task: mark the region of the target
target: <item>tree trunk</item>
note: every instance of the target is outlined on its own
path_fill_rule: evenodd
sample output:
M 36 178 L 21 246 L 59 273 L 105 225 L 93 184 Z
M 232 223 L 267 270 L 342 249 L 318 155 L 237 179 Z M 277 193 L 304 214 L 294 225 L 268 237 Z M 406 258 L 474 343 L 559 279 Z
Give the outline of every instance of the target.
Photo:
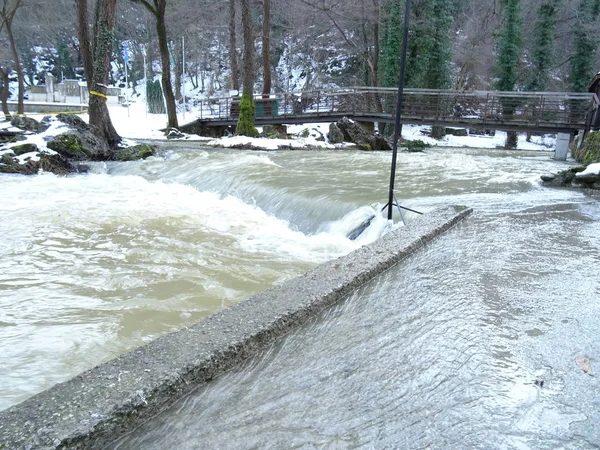
M 269 96 L 271 92 L 271 87 L 272 83 L 271 76 L 270 51 L 270 0 L 263 0 L 263 19 L 262 42 L 262 54 L 264 78 L 263 87 L 263 96 Z
M 121 140 L 112 123 L 106 102 L 107 88 L 106 84 L 108 80 L 110 62 L 112 51 L 113 28 L 115 21 L 116 4 L 117 0 L 97 0 L 94 25 L 95 34 L 93 57 L 92 78 L 88 85 L 90 91 L 89 108 L 90 125 L 95 126 L 101 135 L 112 149 L 117 147 Z M 80 23 L 80 27 L 87 26 L 87 23 L 83 24 Z
M 229 51 L 231 70 L 232 89 L 238 91 L 239 91 L 240 87 L 239 75 L 238 58 L 236 40 L 236 0 L 229 0 Z
M 24 83 L 24 77 L 22 68 L 12 29 L 12 20 L 5 23 L 10 46 L 14 61 L 14 68 L 17 73 L 18 83 L 18 99 L 17 114 L 24 115 L 24 92 L 25 88 Z
M 11 115 L 7 105 L 9 94 L 10 94 L 9 89 L 9 83 L 10 83 L 7 70 L 0 68 L 0 77 L 2 81 L 2 93 L 1 98 L 2 106 L 2 110 L 7 120 L 9 119 Z
M 236 133 L 248 136 L 256 136 L 258 133 L 254 125 L 255 117 L 255 109 L 253 96 L 254 82 L 255 78 L 254 67 L 255 45 L 252 26 L 252 21 L 249 0 L 242 0 L 242 23 L 244 44 L 243 63 L 243 91 L 240 103 L 240 113 Z
M 373 0 L 374 16 L 373 31 L 373 41 L 372 64 L 372 80 L 373 86 L 377 87 L 379 80 L 379 69 L 380 47 L 379 29 L 380 19 L 380 13 L 379 0 Z
M 178 126 L 175 98 L 172 87 L 171 80 L 170 60 L 165 19 L 166 0 L 154 0 L 156 4 L 156 27 L 159 44 L 160 56 L 161 56 L 162 74 L 161 79 L 163 92 L 167 109 L 168 121 L 168 127 L 177 128 Z
M 252 96 L 254 91 L 255 73 L 254 61 L 255 53 L 255 46 L 250 5 L 250 0 L 242 0 L 242 23 L 244 44 L 243 63 L 243 94 Z
M 507 135 L 505 144 L 505 148 L 508 149 L 516 149 L 518 145 L 518 134 L 517 132 L 509 131 L 511 132 L 507 132 Z
M 93 61 L 89 36 L 88 19 L 88 4 L 87 0 L 75 0 L 75 6 L 76 10 L 78 27 L 79 49 L 84 69 L 85 76 L 88 83 L 88 92 L 90 88 L 93 75 L 92 73 L 93 69 Z

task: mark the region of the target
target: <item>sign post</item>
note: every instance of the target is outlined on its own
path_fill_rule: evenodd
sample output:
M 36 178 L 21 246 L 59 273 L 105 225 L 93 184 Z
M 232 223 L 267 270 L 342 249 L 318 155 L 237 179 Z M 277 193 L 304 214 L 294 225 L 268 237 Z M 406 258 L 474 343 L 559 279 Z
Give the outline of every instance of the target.
M 147 77 L 146 56 L 146 48 L 147 47 L 143 46 L 141 48 L 141 52 L 143 57 L 144 73 L 144 81 L 145 87 L 144 85 L 145 93 L 145 109 L 146 115 L 147 117 L 148 111 L 148 93 L 147 89 L 148 83 Z
M 185 69 L 185 37 L 182 37 L 182 86 L 183 108 L 183 117 L 185 121 L 186 111 L 186 100 L 185 79 L 186 72 Z
M 129 118 L 130 116 L 129 104 L 128 93 L 128 67 L 129 57 L 126 43 L 124 43 L 123 46 L 123 57 L 125 65 L 125 70 L 126 86 L 125 91 L 126 103 L 128 115 Z

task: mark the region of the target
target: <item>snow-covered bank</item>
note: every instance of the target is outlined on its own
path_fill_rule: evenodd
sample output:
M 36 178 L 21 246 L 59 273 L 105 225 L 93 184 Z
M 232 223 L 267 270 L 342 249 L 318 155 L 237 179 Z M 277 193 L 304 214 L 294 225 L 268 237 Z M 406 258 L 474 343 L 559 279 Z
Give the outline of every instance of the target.
M 186 140 L 202 142 L 210 146 L 228 148 L 241 148 L 245 146 L 255 149 L 275 150 L 282 148 L 296 149 L 303 148 L 321 148 L 326 149 L 345 148 L 349 145 L 332 145 L 327 142 L 327 135 L 329 128 L 329 123 L 309 123 L 300 125 L 288 125 L 287 130 L 288 134 L 295 137 L 291 139 L 279 139 L 236 137 L 229 137 L 214 139 L 193 135 L 185 135 Z M 128 109 L 122 106 L 110 106 L 110 114 L 118 133 L 122 136 L 129 139 L 147 139 L 166 140 L 163 130 L 166 126 L 166 115 L 154 114 L 146 114 L 146 109 L 144 103 L 132 103 Z M 449 135 L 440 140 L 431 138 L 422 132 L 431 127 L 416 125 L 404 125 L 402 129 L 402 137 L 407 140 L 420 140 L 432 146 L 443 147 L 502 148 L 506 139 L 506 133 L 502 131 L 496 132 L 495 136 L 453 136 Z M 520 134 L 518 150 L 530 150 L 553 151 L 557 139 L 552 135 L 539 136 L 532 136 L 531 142 L 527 142 L 525 134 Z M 178 119 L 180 124 L 189 123 L 197 116 L 193 110 L 184 114 L 179 112 Z M 326 140 L 319 139 L 318 133 L 322 135 Z M 88 120 L 87 115 L 82 115 L 83 120 Z M 309 134 L 303 133 L 306 129 Z
M 421 140 L 426 143 L 434 146 L 445 147 L 493 148 L 503 148 L 506 140 L 506 132 L 500 131 L 496 131 L 495 136 L 481 135 L 458 136 L 448 135 L 439 140 L 423 134 L 423 131 L 430 129 L 431 127 L 416 125 L 404 125 L 402 129 L 402 138 L 409 140 Z M 525 133 L 520 133 L 518 141 L 518 150 L 537 150 L 554 151 L 556 142 L 556 137 L 552 135 L 536 136 L 531 136 L 531 142 L 527 142 Z
M 329 129 L 329 123 L 310 123 L 299 125 L 289 125 L 286 130 L 290 136 L 297 136 L 292 139 L 279 139 L 236 137 L 228 137 L 217 139 L 211 139 L 194 135 L 185 136 L 186 140 L 203 142 L 210 146 L 228 148 L 240 148 L 246 145 L 251 148 L 259 148 L 267 150 L 282 148 L 298 149 L 303 148 L 321 148 L 325 149 L 344 148 L 349 146 L 334 146 L 328 143 L 327 136 Z M 145 103 L 131 103 L 129 110 L 122 106 L 110 106 L 110 114 L 118 133 L 122 136 L 133 140 L 138 139 L 147 139 L 166 140 L 163 130 L 166 126 L 166 115 L 147 114 L 145 110 Z M 431 127 L 415 125 L 403 125 L 402 137 L 407 140 L 420 140 L 432 146 L 447 147 L 502 148 L 506 139 L 506 133 L 501 131 L 496 132 L 494 136 L 458 136 L 448 135 L 440 140 L 434 139 L 422 133 Z M 540 136 L 532 136 L 531 142 L 527 142 L 525 134 L 519 134 L 518 150 L 554 151 L 556 138 L 550 135 Z M 184 114 L 179 112 L 178 119 L 180 124 L 189 123 L 197 117 L 193 110 Z M 321 134 L 326 140 L 318 140 L 317 134 Z M 84 120 L 88 120 L 87 115 L 83 115 Z M 308 129 L 308 137 L 304 132 Z
M 255 138 L 232 136 L 216 139 L 193 135 L 185 135 L 183 139 L 202 143 L 210 147 L 261 149 L 267 150 L 288 149 L 342 149 L 356 146 L 350 143 L 332 145 L 328 141 L 329 123 L 306 123 L 308 124 L 286 126 L 289 139 Z M 123 145 L 134 146 L 137 139 L 166 140 L 164 132 L 167 120 L 166 115 L 148 114 L 144 102 L 130 103 L 129 108 L 119 105 L 109 106 L 110 115 L 117 132 L 125 139 Z M 494 136 L 482 135 L 457 136 L 448 135 L 439 140 L 432 138 L 426 134 L 430 127 L 414 125 L 404 125 L 402 135 L 404 140 L 419 140 L 431 146 L 446 147 L 502 148 L 507 134 L 498 130 Z M 556 140 L 554 136 L 532 136 L 531 142 L 527 142 L 525 134 L 520 134 L 518 145 L 518 150 L 553 151 Z M 19 143 L 35 143 L 40 151 L 47 151 L 45 143 L 51 136 L 66 131 L 53 125 L 46 135 L 29 135 L 25 141 Z M 198 116 L 193 110 L 184 114 L 179 112 L 178 119 L 180 124 L 190 123 Z M 0 152 L 8 153 L 10 145 L 0 147 Z M 79 116 L 88 123 L 89 117 L 86 113 Z M 35 155 L 24 155 L 25 159 Z M 10 126 L 7 122 L 3 128 Z

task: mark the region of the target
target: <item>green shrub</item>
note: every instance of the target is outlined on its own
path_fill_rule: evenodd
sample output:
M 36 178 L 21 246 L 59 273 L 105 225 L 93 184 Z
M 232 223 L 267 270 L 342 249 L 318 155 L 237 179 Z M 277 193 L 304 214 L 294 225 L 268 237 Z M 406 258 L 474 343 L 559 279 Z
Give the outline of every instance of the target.
M 583 164 L 589 164 L 596 163 L 600 162 L 600 131 L 596 131 L 594 132 L 590 132 L 585 139 L 582 149 L 580 154 L 583 155 Z
M 254 101 L 250 95 L 242 95 L 240 103 L 240 112 L 236 130 L 236 134 L 251 137 L 257 137 L 259 133 L 254 124 L 255 112 Z
M 416 151 L 423 150 L 423 149 L 431 147 L 432 146 L 428 144 L 421 140 L 407 140 L 402 143 L 402 146 L 407 148 L 408 151 Z

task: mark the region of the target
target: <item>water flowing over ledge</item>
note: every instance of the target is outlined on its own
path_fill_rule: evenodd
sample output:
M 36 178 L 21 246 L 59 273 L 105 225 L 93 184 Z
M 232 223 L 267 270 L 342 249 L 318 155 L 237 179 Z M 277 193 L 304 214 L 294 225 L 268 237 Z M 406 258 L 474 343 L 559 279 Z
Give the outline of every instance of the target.
M 98 449 L 128 432 L 198 386 L 212 379 L 288 332 L 324 308 L 336 302 L 369 280 L 383 272 L 468 216 L 473 210 L 463 206 L 452 206 L 435 210 L 374 242 L 338 259 L 323 264 L 301 276 L 252 297 L 228 309 L 219 312 L 191 327 L 168 335 L 79 375 L 0 413 L 0 448 L 73 449 Z

